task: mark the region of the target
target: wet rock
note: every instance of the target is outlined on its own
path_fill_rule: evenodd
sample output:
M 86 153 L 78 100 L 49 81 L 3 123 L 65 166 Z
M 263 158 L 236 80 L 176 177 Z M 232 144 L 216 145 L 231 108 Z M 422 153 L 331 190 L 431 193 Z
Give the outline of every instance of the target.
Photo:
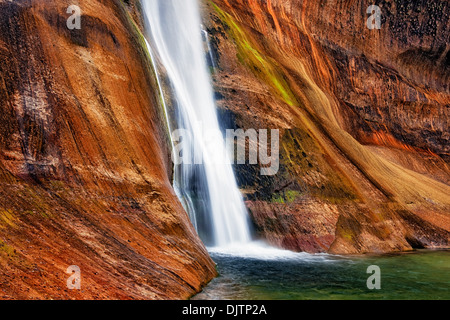
M 236 128 L 280 128 L 280 170 L 276 176 L 260 176 L 258 166 L 236 166 L 237 177 L 246 198 L 257 232 L 275 245 L 299 251 L 349 253 L 398 251 L 421 247 L 448 247 L 450 239 L 449 134 L 449 108 L 448 21 L 450 9 L 448 3 L 440 1 L 378 1 L 383 16 L 380 30 L 366 28 L 368 1 L 301 1 L 273 0 L 269 1 L 215 0 L 204 5 L 205 14 L 209 19 L 207 27 L 219 54 L 214 83 L 222 98 L 218 102 L 223 114 L 230 114 Z
M 0 296 L 9 299 L 174 299 L 187 298 L 200 290 L 216 273 L 213 262 L 195 232 L 170 183 L 172 167 L 169 157 L 168 135 L 158 100 L 157 90 L 141 35 L 137 26 L 141 25 L 138 2 L 134 1 L 78 1 L 83 13 L 80 30 L 70 30 L 66 27 L 67 5 L 65 1 L 0 1 L 0 169 Z M 70 275 L 65 272 L 71 264 L 81 268 L 81 290 L 67 290 L 66 282 Z

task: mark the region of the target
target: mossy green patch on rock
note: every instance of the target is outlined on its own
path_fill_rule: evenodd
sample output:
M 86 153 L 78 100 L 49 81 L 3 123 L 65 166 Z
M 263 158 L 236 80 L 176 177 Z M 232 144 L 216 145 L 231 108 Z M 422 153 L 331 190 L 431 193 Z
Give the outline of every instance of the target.
M 289 175 L 298 177 L 302 179 L 310 195 L 314 195 L 325 201 L 334 203 L 342 201 L 353 200 L 358 199 L 358 196 L 345 176 L 333 166 L 333 163 L 330 158 L 311 136 L 308 132 L 300 128 L 296 128 L 289 130 L 285 130 L 282 137 L 281 146 L 282 159 L 285 159 L 285 164 Z
M 231 15 L 225 12 L 212 2 L 211 2 L 222 21 L 228 28 L 226 29 L 230 36 L 234 41 L 237 47 L 238 53 L 237 59 L 245 65 L 259 78 L 263 80 L 272 87 L 273 91 L 282 98 L 284 102 L 291 106 L 298 105 L 298 101 L 280 72 L 277 69 L 276 61 L 269 57 L 264 55 L 250 35 L 244 31 L 242 27 L 235 20 Z
M 12 228 L 16 227 L 17 218 L 14 215 L 13 211 L 11 209 L 8 209 L 4 210 L 0 210 L 0 229 L 12 227 Z
M 273 194 L 272 197 L 272 202 L 274 203 L 287 204 L 295 202 L 297 198 L 301 195 L 301 192 L 296 190 L 285 190 L 282 192 Z
M 15 257 L 16 255 L 16 250 L 11 246 L 4 242 L 5 241 L 0 240 L 0 254 L 4 254 L 10 257 Z
M 285 200 L 283 196 L 279 194 L 276 194 L 272 195 L 272 201 L 273 203 L 277 203 L 284 204 L 285 202 Z

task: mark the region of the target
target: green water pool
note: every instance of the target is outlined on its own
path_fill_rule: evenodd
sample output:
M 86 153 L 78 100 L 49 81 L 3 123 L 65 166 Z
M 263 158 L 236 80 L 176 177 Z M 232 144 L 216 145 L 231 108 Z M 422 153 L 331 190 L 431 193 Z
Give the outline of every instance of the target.
M 300 299 L 387 299 L 391 300 L 416 299 L 450 299 L 450 250 L 435 251 L 429 250 L 420 250 L 412 252 L 382 255 L 342 256 L 325 255 L 293 254 L 278 257 L 240 254 L 232 254 L 212 251 L 211 256 L 216 263 L 220 275 L 215 279 L 199 294 L 194 297 L 195 300 L 212 299 L 266 300 L 279 299 L 285 300 Z M 381 289 L 368 290 L 367 279 L 372 275 L 367 273 L 367 268 L 373 264 L 380 268 L 380 279 Z

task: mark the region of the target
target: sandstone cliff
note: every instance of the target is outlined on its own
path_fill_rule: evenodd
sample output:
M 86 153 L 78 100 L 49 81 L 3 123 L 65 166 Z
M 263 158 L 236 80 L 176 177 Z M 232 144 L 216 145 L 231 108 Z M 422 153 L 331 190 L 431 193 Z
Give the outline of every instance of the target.
M 368 1 L 342 0 L 202 0 L 205 20 L 217 65 L 213 72 L 222 121 L 228 128 L 281 128 L 281 166 L 278 176 L 260 176 L 258 166 L 236 166 L 238 178 L 257 232 L 276 245 L 298 251 L 344 253 L 385 252 L 425 247 L 448 247 L 450 241 L 449 94 L 449 4 L 444 1 L 375 1 L 383 9 L 381 30 L 366 29 Z M 171 167 L 165 120 L 158 105 L 160 99 L 141 34 L 142 20 L 137 0 L 77 0 L 83 11 L 82 30 L 69 30 L 66 26 L 68 0 L 0 0 L 0 299 L 32 299 L 139 299 L 188 298 L 215 275 L 214 265 L 170 186 Z M 79 265 L 82 275 L 82 290 L 67 290 L 67 266 Z
M 207 25 L 218 66 L 213 75 L 222 116 L 229 125 L 241 128 L 281 128 L 281 170 L 275 177 L 262 177 L 254 166 L 236 166 L 240 182 L 258 232 L 274 244 L 294 250 L 342 253 L 383 252 L 426 247 L 448 247 L 450 238 L 449 103 L 449 4 L 445 1 L 374 1 L 382 10 L 381 30 L 366 28 L 367 8 L 374 2 L 350 0 L 319 1 L 305 0 L 215 0 L 203 2 Z
M 66 0 L 50 1 L 38 0 L 2 1 L 0 6 L 0 299 L 141 299 L 186 298 L 195 293 L 215 275 L 214 265 L 192 227 L 170 184 L 171 167 L 165 123 L 160 111 L 158 92 L 139 28 L 139 11 L 134 2 L 87 0 L 75 1 L 82 10 L 81 30 L 69 30 L 66 25 L 68 7 L 74 2 Z M 81 290 L 68 290 L 66 268 L 75 264 L 81 268 Z

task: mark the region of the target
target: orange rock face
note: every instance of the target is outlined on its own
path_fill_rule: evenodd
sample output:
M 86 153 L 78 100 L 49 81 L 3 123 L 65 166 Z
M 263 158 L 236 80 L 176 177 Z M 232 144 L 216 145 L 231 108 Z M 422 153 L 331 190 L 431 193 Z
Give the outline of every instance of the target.
M 202 2 L 207 26 L 218 67 L 213 73 L 222 122 L 231 128 L 280 129 L 280 172 L 274 176 L 261 176 L 259 166 L 236 166 L 236 172 L 257 232 L 273 244 L 296 251 L 344 253 L 386 252 L 425 247 L 448 247 L 450 242 L 449 96 L 449 4 L 444 1 L 378 1 L 382 11 L 381 30 L 366 28 L 368 1 L 258 0 L 215 0 Z M 68 0 L 0 1 L 0 299 L 188 299 L 216 274 L 213 264 L 170 185 L 172 170 L 166 121 L 159 105 L 159 95 L 141 33 L 142 19 L 137 1 L 78 0 L 82 12 L 81 29 L 70 30 L 66 27 Z M 81 291 L 67 288 L 67 267 L 74 265 L 81 269 Z
M 274 244 L 298 251 L 343 253 L 386 252 L 425 247 L 449 247 L 450 236 L 449 105 L 449 4 L 441 1 L 380 1 L 381 15 L 381 29 L 369 29 L 367 25 L 369 1 L 213 0 L 204 4 L 210 38 L 218 64 L 214 77 L 223 119 L 231 125 L 246 129 L 272 128 L 281 130 L 280 151 L 281 171 L 274 177 L 259 176 L 259 169 L 252 166 L 237 166 L 239 182 L 246 195 L 247 202 L 257 231 Z
M 66 25 L 68 1 L 0 1 L 0 169 L 0 299 L 171 299 L 187 298 L 196 292 L 216 274 L 214 266 L 171 187 L 170 180 L 172 165 L 169 160 L 168 135 L 159 102 L 158 92 L 139 28 L 138 11 L 135 6 L 117 1 L 77 0 L 82 11 L 81 29 L 69 30 Z M 71 264 L 81 268 L 81 290 L 69 290 L 65 284 L 70 275 L 65 271 Z

